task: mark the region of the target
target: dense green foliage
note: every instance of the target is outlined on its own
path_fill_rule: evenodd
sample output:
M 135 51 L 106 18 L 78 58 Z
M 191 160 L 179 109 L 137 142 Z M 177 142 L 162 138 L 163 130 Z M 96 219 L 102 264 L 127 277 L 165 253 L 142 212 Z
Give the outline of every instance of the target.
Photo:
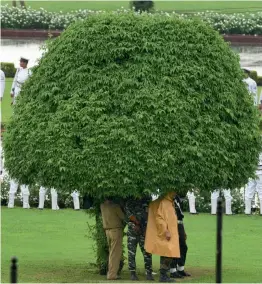
M 7 78 L 14 77 L 16 72 L 16 69 L 13 63 L 6 62 L 2 62 L 0 63 L 1 65 L 1 70 L 5 73 L 5 77 Z
M 212 190 L 216 188 L 240 188 L 255 171 L 261 145 L 258 113 L 242 81 L 243 76 L 238 57 L 223 40 L 221 36 L 201 21 L 180 19 L 162 15 L 122 13 L 117 14 L 113 13 L 104 13 L 88 17 L 85 21 L 73 24 L 58 38 L 49 43 L 47 52 L 33 71 L 33 76 L 24 84 L 5 137 L 5 147 L 6 165 L 10 175 L 27 184 L 37 182 L 43 186 L 66 190 L 79 189 L 97 196 L 108 195 L 139 195 L 144 190 L 154 191 L 159 187 L 163 193 L 175 187 L 179 191 L 194 187 L 203 190 Z
M 258 86 L 262 86 L 262 76 L 258 76 L 257 79 L 257 84 Z

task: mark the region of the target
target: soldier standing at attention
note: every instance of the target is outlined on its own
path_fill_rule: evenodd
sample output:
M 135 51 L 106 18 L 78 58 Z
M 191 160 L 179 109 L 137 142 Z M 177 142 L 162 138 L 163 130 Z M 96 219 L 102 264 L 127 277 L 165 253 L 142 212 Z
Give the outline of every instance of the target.
M 28 63 L 29 59 L 28 59 L 21 57 L 20 62 L 20 66 L 17 70 L 15 75 L 11 89 L 11 97 L 13 98 L 13 102 L 12 102 L 14 105 L 17 96 L 18 96 L 21 90 L 22 86 L 25 82 L 31 75 L 32 74 L 30 69 L 27 68 Z
M 142 253 L 144 257 L 145 268 L 147 277 L 147 280 L 154 280 L 152 273 L 152 255 L 146 252 L 144 247 L 145 243 L 145 236 L 147 223 L 148 211 L 148 206 L 151 201 L 151 197 L 144 196 L 141 198 L 129 198 L 126 203 L 126 207 L 125 209 L 127 217 L 128 223 L 127 239 L 128 245 L 127 243 L 128 251 L 128 262 L 129 270 L 131 274 L 131 281 L 139 281 L 136 272 L 136 255 L 137 245 L 139 244 Z
M 28 59 L 21 57 L 20 62 L 20 68 L 17 69 L 13 82 L 11 89 L 11 94 L 10 94 L 13 99 L 12 104 L 16 104 L 15 103 L 17 97 L 20 93 L 22 86 L 25 82 L 31 75 L 31 71 L 27 67 L 29 59 Z M 8 208 L 13 208 L 14 206 L 15 195 L 17 192 L 19 185 L 17 181 L 13 179 L 11 180 L 10 181 L 10 186 L 9 195 Z M 30 208 L 29 201 L 30 192 L 29 191 L 29 187 L 26 185 L 21 185 L 20 187 L 22 195 L 23 203 L 23 208 L 28 209 Z
M 119 204 L 114 203 L 112 198 L 107 198 L 100 206 L 102 217 L 103 225 L 104 231 L 105 229 L 109 250 L 109 258 L 108 267 L 107 280 L 118 280 L 119 278 L 118 274 L 120 263 L 122 256 L 122 246 L 123 234 L 124 222 L 125 216 Z

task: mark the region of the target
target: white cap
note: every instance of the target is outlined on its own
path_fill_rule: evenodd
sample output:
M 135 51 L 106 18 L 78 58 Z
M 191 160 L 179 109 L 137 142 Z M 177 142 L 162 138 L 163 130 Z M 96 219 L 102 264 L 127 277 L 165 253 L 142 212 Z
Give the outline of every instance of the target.
M 29 59 L 27 57 L 23 56 L 21 56 L 20 59 L 20 61 L 27 61 L 28 63 Z

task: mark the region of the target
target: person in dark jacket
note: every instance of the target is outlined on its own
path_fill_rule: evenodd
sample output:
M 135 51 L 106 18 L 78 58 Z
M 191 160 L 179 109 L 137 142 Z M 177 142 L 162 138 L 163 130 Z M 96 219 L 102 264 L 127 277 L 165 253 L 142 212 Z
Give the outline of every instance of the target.
M 186 272 L 185 273 L 184 267 L 185 265 L 188 248 L 186 242 L 187 237 L 183 223 L 184 215 L 181 208 L 181 200 L 180 198 L 177 194 L 174 199 L 174 206 L 178 221 L 178 230 L 179 238 L 180 254 L 180 258 L 173 258 L 170 267 L 170 277 L 175 278 L 182 278 L 185 276 L 190 276 L 190 274 Z

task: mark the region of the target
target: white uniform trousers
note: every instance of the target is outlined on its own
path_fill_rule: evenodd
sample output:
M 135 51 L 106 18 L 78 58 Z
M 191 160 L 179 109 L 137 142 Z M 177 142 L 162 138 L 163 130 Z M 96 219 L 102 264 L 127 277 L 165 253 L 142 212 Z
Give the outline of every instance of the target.
M 188 191 L 187 194 L 188 199 L 189 203 L 189 212 L 194 214 L 196 213 L 195 202 L 196 198 L 194 192 Z
M 262 214 L 262 170 L 258 170 L 257 169 L 256 174 L 258 177 L 257 179 L 253 179 L 253 180 L 250 179 L 245 190 L 245 214 L 251 214 L 251 207 L 252 199 L 253 199 L 256 192 L 258 193 L 258 195 L 260 203 L 260 214 Z
M 19 184 L 14 180 L 12 178 L 10 181 L 9 202 L 8 203 L 8 208 L 13 208 L 14 206 L 15 195 L 17 192 Z M 30 208 L 29 201 L 29 196 L 30 194 L 29 189 L 27 185 L 21 185 L 20 187 L 22 195 L 23 204 L 23 208 L 28 209 Z
M 51 188 L 51 204 L 52 210 L 59 210 L 58 203 L 58 196 L 57 191 L 53 188 Z M 39 192 L 39 204 L 38 208 L 41 209 L 45 208 L 44 207 L 44 205 L 47 189 L 41 186 Z
M 225 200 L 225 213 L 228 215 L 232 215 L 231 204 L 233 199 L 231 195 L 230 190 L 223 189 L 223 193 Z M 217 203 L 219 195 L 219 190 L 218 190 L 211 192 L 211 214 L 213 214 L 213 215 L 217 213 Z
M 71 195 L 73 199 L 74 208 L 75 210 L 79 210 L 80 209 L 79 194 L 76 190 L 75 191 L 71 193 Z

